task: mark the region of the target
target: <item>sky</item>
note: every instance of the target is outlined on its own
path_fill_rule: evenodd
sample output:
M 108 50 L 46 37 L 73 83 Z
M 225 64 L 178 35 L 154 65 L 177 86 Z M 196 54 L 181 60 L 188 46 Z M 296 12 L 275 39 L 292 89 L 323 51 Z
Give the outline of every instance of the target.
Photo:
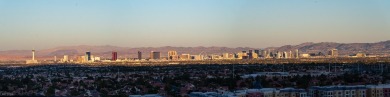
M 390 0 L 0 0 L 0 51 L 7 50 L 47 49 L 62 46 L 89 45 L 108 45 L 126 47 L 149 47 L 172 46 L 189 47 L 206 46 L 241 47 L 251 47 L 258 48 L 273 47 L 285 45 L 295 45 L 306 42 L 329 42 L 352 43 L 369 43 L 390 40 Z

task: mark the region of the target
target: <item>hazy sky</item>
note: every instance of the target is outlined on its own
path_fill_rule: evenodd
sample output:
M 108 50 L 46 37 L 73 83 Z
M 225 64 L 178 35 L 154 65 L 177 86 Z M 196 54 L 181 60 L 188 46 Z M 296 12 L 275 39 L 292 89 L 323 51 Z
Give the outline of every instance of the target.
M 32 48 L 41 49 L 63 46 L 80 45 L 110 45 L 128 47 L 190 46 L 190 47 L 201 46 L 251 47 L 261 48 L 266 47 L 290 44 L 296 45 L 305 42 L 341 42 L 345 43 L 360 42 L 374 42 L 390 40 L 390 0 L 101 0 L 0 0 L 0 50 L 8 50 L 12 49 L 23 50 Z

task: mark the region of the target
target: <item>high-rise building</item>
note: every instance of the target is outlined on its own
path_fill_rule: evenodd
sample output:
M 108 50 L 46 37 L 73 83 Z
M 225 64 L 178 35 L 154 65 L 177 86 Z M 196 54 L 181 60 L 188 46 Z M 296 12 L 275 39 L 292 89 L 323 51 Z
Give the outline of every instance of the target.
M 266 50 L 263 50 L 262 56 L 265 58 L 269 58 L 269 53 L 268 55 Z
M 253 59 L 253 55 L 252 54 L 254 53 L 248 53 L 247 56 L 248 59 Z
M 178 55 L 176 51 L 168 51 L 168 60 L 177 60 L 179 56 Z
M 295 56 L 295 58 L 299 58 L 299 50 L 297 48 L 295 52 L 296 53 Z
M 336 49 L 331 49 L 328 54 L 330 57 L 338 57 L 338 50 Z
M 142 58 L 142 52 L 140 51 L 138 51 L 138 60 L 141 60 Z
M 150 55 L 150 59 L 160 59 L 160 52 L 157 52 L 151 51 Z
M 277 51 L 277 56 L 276 54 L 277 58 L 282 58 L 283 54 L 283 52 L 281 52 Z
M 256 57 L 259 57 L 261 55 L 260 50 L 254 50 L 254 54 L 255 52 L 258 56 Z
M 35 50 L 32 50 L 32 60 L 35 60 Z
M 222 55 L 223 59 L 229 59 L 229 53 L 223 53 Z
M 258 58 L 258 54 L 256 53 L 252 53 L 251 55 L 252 59 L 257 59 Z
M 287 52 L 283 52 L 283 58 L 288 58 L 288 56 Z
M 91 61 L 91 52 L 86 52 L 85 59 L 87 61 Z
M 68 62 L 69 61 L 68 56 L 69 55 L 64 55 L 62 62 Z
M 112 52 L 112 61 L 116 61 L 117 59 L 117 52 Z

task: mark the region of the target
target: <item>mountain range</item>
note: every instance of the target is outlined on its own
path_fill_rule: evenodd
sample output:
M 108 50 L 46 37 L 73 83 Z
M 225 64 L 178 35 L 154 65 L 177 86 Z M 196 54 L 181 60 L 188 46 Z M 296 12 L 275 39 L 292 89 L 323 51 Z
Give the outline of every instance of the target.
M 112 46 L 108 45 L 102 46 L 98 46 L 80 45 L 78 46 L 66 46 L 53 48 L 49 49 L 37 50 L 35 54 L 37 59 L 53 59 L 55 55 L 59 60 L 64 55 L 69 55 L 70 58 L 74 58 L 85 54 L 85 52 L 90 51 L 92 55 L 102 57 L 103 59 L 107 59 L 111 58 L 111 54 L 113 51 L 118 52 L 118 58 L 136 58 L 138 50 L 142 52 L 143 58 L 148 58 L 151 51 L 157 51 L 161 52 L 161 56 L 166 56 L 168 51 L 174 50 L 181 54 L 185 53 L 198 55 L 199 54 L 213 54 L 232 53 L 236 53 L 245 50 L 258 49 L 260 48 L 240 47 L 236 48 L 220 47 L 173 47 L 169 46 L 159 47 L 141 47 L 137 48 L 125 47 Z M 310 42 L 304 43 L 297 45 L 287 45 L 279 47 L 273 47 L 263 48 L 264 50 L 269 51 L 293 51 L 293 52 L 297 49 L 302 53 L 316 53 L 320 52 L 325 53 L 331 49 L 338 49 L 340 55 L 347 55 L 356 53 L 360 52 L 363 53 L 381 55 L 390 55 L 390 40 L 373 43 L 346 43 L 324 42 L 316 43 Z M 31 50 L 10 50 L 6 51 L 0 51 L 0 60 L 25 60 L 31 58 Z

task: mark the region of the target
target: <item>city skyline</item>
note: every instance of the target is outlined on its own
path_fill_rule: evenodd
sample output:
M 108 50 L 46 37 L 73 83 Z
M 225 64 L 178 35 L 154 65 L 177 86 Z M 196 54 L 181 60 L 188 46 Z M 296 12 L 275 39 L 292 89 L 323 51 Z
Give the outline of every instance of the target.
M 110 45 L 124 47 L 160 47 L 164 46 L 183 47 L 195 47 L 202 46 L 209 47 L 213 46 L 224 47 L 251 47 L 256 48 L 277 47 L 285 45 L 296 45 L 307 42 L 327 42 L 350 43 L 376 42 L 389 40 L 390 34 L 389 20 L 390 12 L 390 5 L 389 1 L 368 1 L 358 0 L 324 1 L 307 0 L 301 1 L 250 1 L 252 0 L 240 1 L 229 0 L 223 1 L 178 1 L 174 0 L 156 1 L 117 1 L 113 2 L 105 1 L 32 1 L 0 0 L 0 12 L 4 13 L 0 18 L 0 43 L 2 47 L 0 51 L 11 50 L 29 50 L 33 48 L 38 50 L 63 46 L 86 45 Z

